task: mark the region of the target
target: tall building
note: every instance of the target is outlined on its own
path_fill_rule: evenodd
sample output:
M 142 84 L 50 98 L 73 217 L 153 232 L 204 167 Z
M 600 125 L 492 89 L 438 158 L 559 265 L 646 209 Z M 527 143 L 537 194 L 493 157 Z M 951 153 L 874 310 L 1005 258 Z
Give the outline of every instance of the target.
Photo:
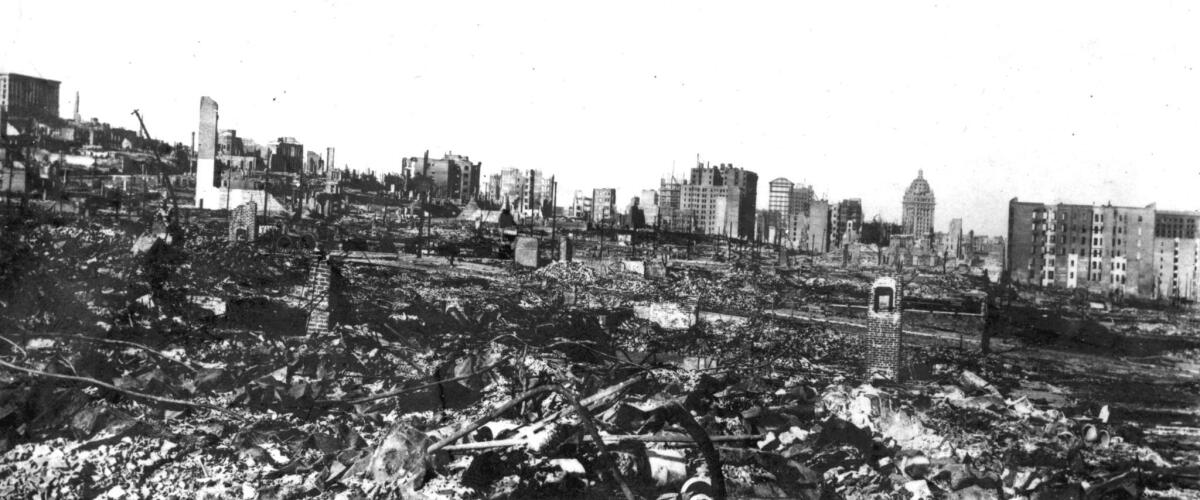
M 839 246 L 846 243 L 853 243 L 844 239 L 847 234 L 861 234 L 863 219 L 862 203 L 860 198 L 850 198 L 842 200 L 831 207 L 830 237 L 833 243 Z
M 811 186 L 795 183 L 785 178 L 776 178 L 769 183 L 770 190 L 767 213 L 760 220 L 770 227 L 758 229 L 757 233 L 773 242 L 781 242 L 794 249 L 819 252 L 827 251 L 829 241 L 831 208 L 827 201 L 817 199 L 815 191 Z
M 649 226 L 653 226 L 657 225 L 661 222 L 659 218 L 659 207 L 660 201 L 658 191 L 650 189 L 648 190 L 642 190 L 639 197 L 640 207 L 643 212 L 645 219 L 645 223 Z
M 593 192 L 591 205 L 592 209 L 590 214 L 592 222 L 597 223 L 614 221 L 616 217 L 616 190 L 613 188 L 595 188 Z
M 903 200 L 902 228 L 904 233 L 913 236 L 915 241 L 921 242 L 926 240 L 929 234 L 933 231 L 934 221 L 935 197 L 928 183 L 923 177 L 923 171 L 919 170 L 917 178 L 913 180 L 905 193 Z
M 16 118 L 59 119 L 59 96 L 60 82 L 52 80 L 28 76 L 15 73 L 0 73 L 0 108 L 9 120 Z
M 948 233 L 946 234 L 945 245 L 943 250 L 948 258 L 953 259 L 963 259 L 962 245 L 963 231 L 961 218 L 955 218 L 951 220 Z
M 693 219 L 694 230 L 707 234 L 722 234 L 744 238 L 752 238 L 754 234 L 755 210 L 757 187 L 757 173 L 735 167 L 731 164 L 721 164 L 715 167 L 709 167 L 699 163 L 691 172 L 691 184 L 680 185 L 680 210 L 682 214 L 690 213 Z
M 1200 300 L 1200 233 L 1196 230 L 1200 222 L 1200 212 L 1160 211 L 1156 213 L 1154 228 L 1154 259 L 1152 264 L 1154 268 L 1154 296 L 1161 298 L 1181 298 L 1193 301 Z
M 769 182 L 769 190 L 768 211 L 783 215 L 789 212 L 793 193 L 794 183 L 785 178 L 777 178 Z
M 1113 292 L 1150 297 L 1156 293 L 1156 253 L 1161 243 L 1164 252 L 1169 250 L 1163 238 L 1156 238 L 1156 210 L 1154 204 L 1144 207 L 1125 207 L 1023 202 L 1013 199 L 1009 205 L 1008 247 L 1006 269 L 1014 282 L 1045 286 L 1087 289 L 1098 292 Z M 977 243 L 970 238 L 970 248 L 963 251 L 973 250 Z

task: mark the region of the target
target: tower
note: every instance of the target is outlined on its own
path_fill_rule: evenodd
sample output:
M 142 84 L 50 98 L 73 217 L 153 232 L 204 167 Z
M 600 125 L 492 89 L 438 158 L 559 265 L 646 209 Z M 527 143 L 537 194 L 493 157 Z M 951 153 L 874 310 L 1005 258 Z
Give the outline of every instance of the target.
M 77 90 L 75 98 L 73 119 L 77 123 L 81 123 L 80 106 L 80 95 Z
M 913 180 L 904 195 L 902 204 L 903 208 L 902 223 L 903 232 L 914 237 L 914 241 L 923 242 L 933 229 L 935 202 L 935 197 L 928 183 L 923 176 L 923 171 L 919 169 L 917 178 Z

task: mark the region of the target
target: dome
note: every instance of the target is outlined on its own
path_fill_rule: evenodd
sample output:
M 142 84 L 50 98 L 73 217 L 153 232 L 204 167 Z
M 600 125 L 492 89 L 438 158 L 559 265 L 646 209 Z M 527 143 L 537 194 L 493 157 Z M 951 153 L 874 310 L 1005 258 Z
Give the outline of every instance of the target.
M 932 191 L 928 183 L 923 176 L 923 171 L 919 169 L 917 178 L 913 180 L 909 187 L 907 189 L 905 195 L 906 198 L 915 197 L 932 197 L 933 195 Z

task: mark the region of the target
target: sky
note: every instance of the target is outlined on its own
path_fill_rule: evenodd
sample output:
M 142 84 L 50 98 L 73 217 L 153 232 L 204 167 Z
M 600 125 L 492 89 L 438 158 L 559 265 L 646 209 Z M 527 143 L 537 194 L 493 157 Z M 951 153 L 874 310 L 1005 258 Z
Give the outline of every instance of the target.
M 899 221 L 903 191 L 921 169 L 937 197 L 935 226 L 944 231 L 953 217 L 979 233 L 1004 235 L 1010 198 L 1200 210 L 1200 29 L 1200 15 L 1190 2 L 622 2 L 450 2 L 210 1 L 206 2 L 6 0 L 0 3 L 0 70 L 61 80 L 61 114 L 70 117 L 78 90 L 82 115 L 136 130 L 132 109 L 139 108 L 153 137 L 186 144 L 197 125 L 200 96 L 212 96 L 220 105 L 221 126 L 262 143 L 287 135 L 320 152 L 335 146 L 338 166 L 396 172 L 403 156 L 462 154 L 482 163 L 485 175 L 510 166 L 556 174 L 562 205 L 576 188 L 615 187 L 621 203 L 673 173 L 684 178 L 696 161 L 733 164 L 759 174 L 759 207 L 767 206 L 767 183 L 778 176 L 811 185 L 829 199 L 862 198 L 866 215 Z

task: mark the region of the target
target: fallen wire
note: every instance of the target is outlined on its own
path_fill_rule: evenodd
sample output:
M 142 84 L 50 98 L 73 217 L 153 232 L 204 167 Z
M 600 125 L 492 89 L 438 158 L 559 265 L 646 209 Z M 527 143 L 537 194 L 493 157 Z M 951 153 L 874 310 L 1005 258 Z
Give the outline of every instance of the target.
M 31 374 L 36 376 L 80 382 L 104 388 L 137 398 L 169 404 L 208 409 L 229 415 L 239 420 L 244 420 L 241 416 L 227 409 L 204 403 L 193 402 L 151 395 L 123 389 L 111 384 L 88 377 L 50 373 L 13 364 L 0 360 L 0 367 Z
M 473 372 L 452 378 L 431 382 L 417 386 L 394 390 L 386 393 L 349 400 L 318 400 L 313 403 L 317 405 L 331 405 L 346 404 L 353 405 L 385 399 L 447 383 L 459 381 L 485 373 L 497 367 L 501 363 L 498 361 Z

